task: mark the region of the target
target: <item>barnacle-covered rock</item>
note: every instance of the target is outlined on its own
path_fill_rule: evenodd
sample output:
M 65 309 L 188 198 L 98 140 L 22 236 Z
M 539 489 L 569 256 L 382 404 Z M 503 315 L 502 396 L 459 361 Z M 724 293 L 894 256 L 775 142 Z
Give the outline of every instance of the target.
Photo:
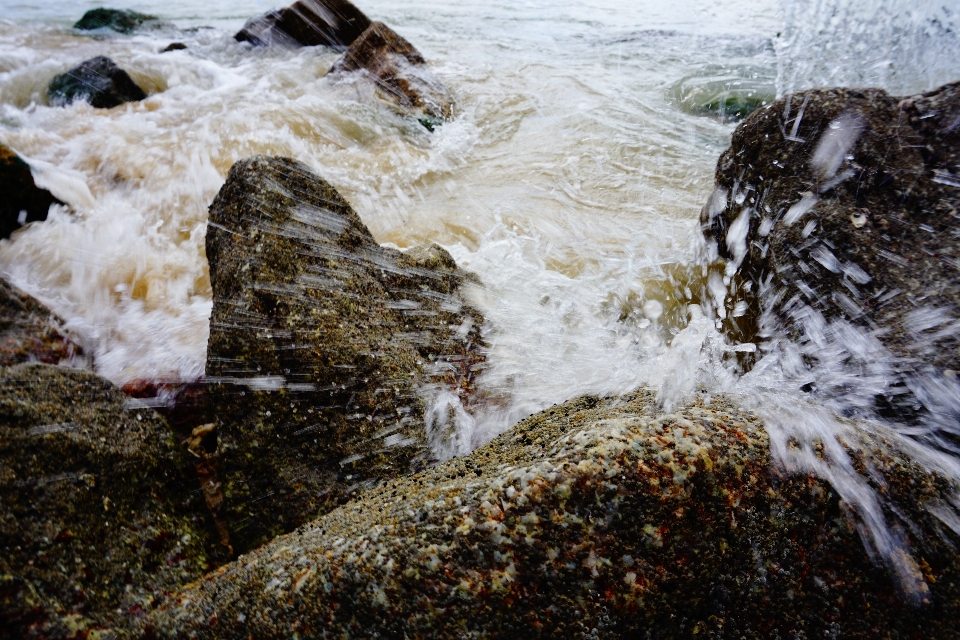
M 70 363 L 82 363 L 83 349 L 66 335 L 62 328 L 63 322 L 48 309 L 33 298 L 20 291 L 0 277 L 0 366 L 8 366 L 31 361 L 51 364 Z
M 12 233 L 28 222 L 46 220 L 50 204 L 60 203 L 50 192 L 36 185 L 28 165 L 10 149 L 0 143 L 0 191 L 5 195 L 0 202 L 0 239 L 9 238 Z
M 356 213 L 334 188 L 301 164 L 285 158 L 256 157 L 236 163 L 210 209 L 206 249 L 214 298 L 206 370 L 214 416 L 218 422 L 216 462 L 223 488 L 226 518 L 234 548 L 241 553 L 334 507 L 373 478 L 403 475 L 430 462 L 425 414 L 428 398 L 442 392 L 469 404 L 476 369 L 482 362 L 479 314 L 465 302 L 464 289 L 472 280 L 440 246 L 419 247 L 405 253 L 378 245 Z M 432 437 L 443 438 L 438 419 Z
M 727 333 L 736 343 L 770 339 L 779 327 L 794 341 L 808 345 L 804 359 L 824 358 L 831 340 L 858 366 L 899 381 L 877 395 L 880 410 L 904 420 L 919 411 L 928 412 L 926 420 L 954 424 L 960 416 L 960 388 L 955 371 L 960 370 L 960 183 L 960 84 L 954 84 L 910 98 L 894 97 L 879 89 L 823 89 L 796 93 L 750 115 L 735 131 L 730 148 L 718 160 L 715 190 L 700 217 L 706 239 L 727 262 L 727 295 L 721 311 Z M 860 338 L 853 338 L 847 327 L 858 327 Z
M 417 115 L 424 126 L 432 131 L 435 126 L 454 116 L 456 109 L 456 103 L 450 91 L 429 69 L 424 58 L 414 46 L 382 22 L 373 22 L 363 33 L 332 66 L 330 73 L 364 72 L 375 82 L 379 95 L 405 113 Z
M 658 409 L 653 392 L 642 390 L 626 398 L 582 398 L 537 414 L 473 453 L 412 476 L 386 482 L 364 496 L 214 572 L 171 599 L 147 621 L 151 638 L 409 637 L 438 638 L 681 638 L 960 637 L 955 623 L 960 615 L 960 570 L 955 551 L 960 541 L 960 520 L 943 499 L 957 493 L 943 478 L 904 461 L 890 435 L 850 436 L 847 445 L 858 465 L 869 467 L 874 483 L 905 507 L 896 516 L 904 526 L 904 561 L 914 579 L 902 594 L 888 571 L 872 563 L 858 535 L 852 514 L 827 483 L 806 476 L 781 477 L 771 465 L 768 437 L 759 420 L 722 399 L 685 405 L 669 415 Z
M 143 100 L 148 96 L 124 70 L 115 64 L 109 57 L 97 56 L 82 63 L 77 67 L 55 77 L 51 80 L 48 90 L 49 101 L 56 106 L 65 106 L 77 100 L 85 100 L 96 108 L 112 108 L 124 103 Z
M 39 364 L 0 368 L 0 638 L 94 638 L 130 630 L 171 592 L 210 568 L 205 544 L 212 524 L 199 496 L 197 481 L 180 445 L 159 416 L 149 409 L 128 409 L 124 395 L 108 381 L 90 372 Z
M 291 6 L 264 14 L 248 21 L 235 36 L 235 40 L 260 46 L 271 45 L 283 45 L 292 47 L 325 45 L 344 51 L 370 24 L 370 20 L 360 10 L 347 0 L 299 0 Z

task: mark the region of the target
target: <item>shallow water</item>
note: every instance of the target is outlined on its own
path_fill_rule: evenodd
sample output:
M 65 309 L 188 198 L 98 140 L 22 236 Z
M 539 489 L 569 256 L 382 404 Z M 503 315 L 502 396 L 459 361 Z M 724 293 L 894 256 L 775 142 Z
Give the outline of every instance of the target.
M 82 339 L 100 373 L 120 384 L 139 379 L 192 380 L 203 373 L 211 298 L 204 248 L 206 209 L 235 161 L 257 153 L 294 156 L 336 185 L 380 241 L 402 247 L 437 241 L 485 283 L 473 300 L 487 318 L 489 365 L 480 383 L 492 402 L 472 417 L 462 414 L 454 453 L 466 453 L 532 412 L 585 393 L 616 394 L 646 383 L 658 388 L 667 407 L 698 391 L 735 393 L 767 418 L 783 465 L 826 475 L 861 511 L 881 556 L 895 556 L 878 505 L 840 450 L 824 464 L 785 446 L 792 439 L 808 444 L 843 432 L 835 406 L 812 407 L 800 389 L 806 378 L 777 359 L 742 378 L 730 362 L 755 345 L 727 345 L 716 332 L 710 296 L 724 294 L 718 271 L 710 277 L 696 233 L 699 210 L 711 194 L 715 162 L 736 124 L 703 106 L 730 96 L 770 101 L 780 92 L 837 83 L 878 84 L 898 93 L 922 91 L 957 78 L 960 46 L 947 4 L 800 2 L 562 0 L 558 2 L 363 2 L 364 12 L 393 26 L 418 47 L 459 100 L 464 113 L 432 134 L 377 102 L 366 85 L 324 77 L 337 54 L 322 48 L 251 50 L 230 38 L 245 19 L 272 7 L 268 1 L 115 2 L 116 6 L 154 13 L 177 26 L 126 36 L 88 37 L 68 27 L 96 2 L 12 2 L 0 23 L 0 140 L 31 161 L 36 179 L 72 206 L 0 243 L 0 268 L 14 282 L 52 307 Z M 143 102 L 103 111 L 78 103 L 62 109 L 46 105 L 45 88 L 53 76 L 100 53 L 114 58 L 151 96 Z M 919 447 L 917 457 L 959 479 L 956 459 Z M 849 402 L 873 396 L 876 379 L 855 380 Z M 841 365 L 824 362 L 819 376 L 845 376 Z M 185 42 L 188 50 L 160 54 L 171 41 Z M 879 5 L 879 19 L 864 20 Z

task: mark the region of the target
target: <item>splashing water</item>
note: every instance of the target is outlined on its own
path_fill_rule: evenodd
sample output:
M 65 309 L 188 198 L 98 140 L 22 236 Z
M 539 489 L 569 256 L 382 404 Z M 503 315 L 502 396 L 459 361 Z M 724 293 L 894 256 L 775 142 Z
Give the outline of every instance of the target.
M 0 24 L 0 141 L 27 158 L 38 181 L 69 205 L 0 244 L 0 269 L 16 284 L 52 307 L 94 356 L 98 372 L 120 384 L 140 379 L 190 381 L 203 373 L 212 298 L 204 248 L 207 210 L 233 162 L 255 154 L 287 155 L 303 161 L 337 187 L 380 241 L 402 247 L 436 241 L 484 282 L 470 293 L 487 320 L 488 366 L 479 384 L 490 401 L 470 416 L 450 394 L 436 396 L 427 418 L 439 432 L 453 419 L 454 436 L 436 441 L 440 458 L 466 453 L 535 411 L 582 394 L 616 394 L 652 385 L 667 409 L 697 394 L 730 393 L 766 419 L 775 457 L 785 469 L 825 477 L 857 511 L 870 547 L 899 574 L 908 594 L 915 591 L 901 541 L 886 522 L 881 499 L 856 470 L 837 437 L 855 441 L 849 417 L 900 439 L 904 450 L 930 469 L 960 480 L 957 458 L 877 419 L 867 407 L 891 382 L 894 362 L 876 336 L 797 307 L 793 312 L 805 328 L 806 342 L 787 342 L 772 318 L 761 318 L 762 344 L 729 344 L 716 330 L 738 261 L 720 265 L 699 238 L 698 213 L 713 191 L 713 169 L 735 126 L 727 109 L 811 86 L 877 84 L 897 93 L 919 91 L 956 78 L 958 19 L 945 3 L 880 2 L 879 19 L 861 20 L 877 2 L 615 2 L 611 0 L 545 2 L 363 3 L 364 12 L 391 25 L 423 51 L 433 70 L 456 94 L 464 113 L 432 134 L 380 104 L 367 83 L 324 76 L 338 54 L 322 48 L 250 50 L 229 37 L 245 20 L 273 3 L 172 0 L 159 16 L 178 25 L 125 37 L 78 35 L 68 25 L 94 3 L 22 6 Z M 62 109 L 46 105 L 45 89 L 52 77 L 95 55 L 110 55 L 150 96 L 142 102 L 100 112 L 80 102 Z M 852 115 L 836 127 L 813 160 L 824 175 L 835 174 L 860 125 Z M 945 424 L 960 417 L 960 391 L 953 380 L 918 381 Z M 960 533 L 960 515 L 945 502 L 936 516 Z M 733 256 L 745 253 L 746 228 L 727 237 Z M 817 202 L 813 195 L 786 215 L 799 218 Z M 821 390 L 816 407 L 801 389 L 810 383 Z M 737 362 L 754 354 L 757 364 L 744 376 Z M 149 2 L 128 2 L 125 7 L 158 14 Z M 158 53 L 173 40 L 187 44 L 187 50 Z

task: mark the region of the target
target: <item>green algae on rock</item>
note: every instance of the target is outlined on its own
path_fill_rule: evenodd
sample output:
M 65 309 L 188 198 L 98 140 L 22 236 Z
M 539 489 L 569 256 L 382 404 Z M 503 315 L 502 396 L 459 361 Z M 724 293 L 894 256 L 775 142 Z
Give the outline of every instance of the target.
M 197 481 L 188 472 L 184 452 L 161 418 L 150 409 L 128 409 L 124 395 L 108 381 L 87 371 L 37 364 L 0 368 L 0 638 L 55 638 L 104 637 L 132 629 L 166 595 L 210 569 L 206 551 L 207 529 L 205 510 L 197 494 Z
M 425 128 L 430 131 L 455 115 L 456 102 L 449 90 L 429 69 L 423 56 L 413 45 L 382 22 L 374 22 L 352 44 L 332 66 L 331 73 L 365 72 L 375 82 L 378 93 L 382 98 L 405 113 L 416 115 Z
M 515 638 L 520 637 L 635 638 L 960 637 L 960 568 L 955 551 L 960 535 L 932 514 L 958 488 L 896 456 L 894 440 L 874 434 L 848 445 L 861 464 L 873 465 L 875 482 L 901 494 L 903 535 L 912 546 L 917 606 L 898 591 L 889 573 L 870 562 L 849 510 L 826 483 L 807 477 L 782 477 L 771 465 L 767 435 L 758 419 L 723 400 L 690 403 L 667 415 L 657 408 L 654 392 L 642 390 L 623 398 L 581 398 L 530 417 L 477 451 L 413 476 L 385 482 L 359 499 L 227 565 L 173 597 L 147 621 L 148 636 L 158 638 Z
M 960 164 L 960 84 L 951 84 L 922 95 L 899 99 L 879 89 L 818 89 L 794 94 L 752 114 L 736 129 L 729 149 L 718 159 L 715 191 L 700 215 L 705 238 L 728 263 L 729 291 L 721 311 L 727 335 L 736 343 L 770 339 L 781 327 L 795 343 L 812 345 L 805 358 L 818 359 L 824 350 L 815 344 L 835 328 L 858 327 L 863 340 L 880 340 L 863 366 L 868 368 L 883 360 L 897 383 L 877 395 L 877 408 L 886 415 L 908 421 L 925 412 L 923 420 L 955 424 L 958 417 L 960 338 L 955 310 L 960 308 Z M 928 435 L 940 445 L 956 450 L 957 435 Z
M 375 478 L 406 474 L 428 463 L 431 455 L 428 439 L 445 437 L 441 428 L 427 433 L 424 411 L 431 394 L 455 393 L 462 403 L 469 404 L 475 372 L 483 361 L 479 314 L 464 301 L 464 287 L 473 281 L 440 246 L 419 247 L 406 253 L 379 246 L 348 203 L 332 187 L 301 164 L 286 158 L 257 157 L 236 163 L 210 209 L 206 249 L 214 298 L 206 367 L 213 410 L 218 425 L 215 461 L 222 486 L 231 543 L 238 552 L 246 552 L 332 508 Z
M 31 174 L 29 165 L 25 162 L 10 149 L 0 143 L 0 190 L 4 195 L 0 205 L 0 239 L 9 238 L 13 232 L 29 222 L 46 220 L 50 205 L 63 204 L 48 191 L 37 186 Z
M 100 29 L 109 29 L 124 34 L 128 34 L 145 25 L 160 24 L 159 17 L 143 14 L 135 11 L 112 9 L 101 7 L 89 10 L 73 25 L 74 29 L 89 31 Z
M 36 300 L 17 289 L 4 279 L 0 278 L 0 366 L 8 366 L 26 362 L 40 362 L 49 364 L 76 363 L 83 363 L 83 349 L 62 332 L 63 321 Z

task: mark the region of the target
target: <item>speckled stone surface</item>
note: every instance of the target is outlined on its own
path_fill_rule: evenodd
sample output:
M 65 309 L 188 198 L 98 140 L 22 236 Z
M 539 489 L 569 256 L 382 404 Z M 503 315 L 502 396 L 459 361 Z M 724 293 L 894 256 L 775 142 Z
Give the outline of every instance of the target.
M 7 366 L 31 361 L 53 364 L 76 362 L 83 363 L 83 349 L 67 336 L 62 329 L 62 321 L 36 300 L 20 291 L 5 280 L 0 277 L 0 366 Z
M 149 618 L 145 637 L 156 638 L 710 638 L 960 638 L 960 575 L 956 553 L 960 538 L 929 513 L 956 488 L 902 460 L 891 439 L 875 435 L 847 444 L 860 465 L 869 465 L 874 483 L 897 495 L 905 509 L 896 517 L 915 559 L 915 606 L 899 591 L 891 574 L 869 561 L 849 511 L 827 484 L 807 477 L 781 477 L 771 466 L 766 433 L 757 418 L 717 398 L 708 406 L 695 402 L 666 415 L 657 409 L 654 393 L 642 390 L 621 399 L 581 398 L 530 417 L 477 451 L 411 477 L 386 482 L 355 501 L 219 569 L 181 592 Z
M 50 205 L 59 202 L 49 191 L 37 187 L 31 174 L 29 166 L 10 149 L 0 144 L 0 193 L 4 194 L 0 202 L 0 239 L 7 238 L 25 223 L 46 220 Z
M 125 396 L 111 383 L 90 372 L 38 364 L 0 368 L 0 638 L 106 638 L 124 634 L 139 623 L 166 595 L 209 569 L 206 547 L 210 524 L 198 492 L 198 483 L 181 447 L 160 417 L 150 409 L 125 409 Z
M 820 313 L 829 321 L 842 320 L 876 334 L 899 360 L 894 367 L 904 379 L 928 377 L 960 394 L 955 374 L 960 367 L 960 333 L 954 311 L 960 302 L 960 84 L 951 84 L 926 94 L 906 98 L 894 97 L 878 89 L 824 89 L 796 93 L 752 114 L 735 131 L 730 148 L 717 161 L 716 190 L 700 214 L 704 234 L 724 259 L 741 262 L 726 302 L 725 332 L 736 342 L 753 342 L 770 336 L 757 335 L 761 311 L 773 312 L 796 340 L 804 307 Z M 919 407 L 916 396 L 905 395 L 880 399 L 900 416 Z M 733 317 L 738 302 L 748 305 L 740 317 Z
M 424 413 L 431 390 L 447 389 L 469 405 L 475 376 L 483 361 L 479 313 L 465 303 L 462 288 L 473 281 L 440 246 L 417 247 L 405 253 L 378 245 L 358 216 L 332 186 L 293 159 L 258 157 L 238 162 L 211 207 L 206 247 L 214 298 L 206 372 L 218 428 L 216 464 L 222 485 L 231 542 L 237 552 L 247 551 L 333 508 L 377 478 L 406 474 L 430 462 Z
M 434 127 L 453 117 L 457 109 L 455 100 L 449 90 L 429 69 L 423 56 L 413 45 L 382 22 L 373 22 L 351 45 L 331 68 L 331 73 L 341 73 L 361 71 L 369 74 L 376 84 L 380 96 L 397 107 L 404 113 L 419 116 L 422 124 L 432 131 Z

